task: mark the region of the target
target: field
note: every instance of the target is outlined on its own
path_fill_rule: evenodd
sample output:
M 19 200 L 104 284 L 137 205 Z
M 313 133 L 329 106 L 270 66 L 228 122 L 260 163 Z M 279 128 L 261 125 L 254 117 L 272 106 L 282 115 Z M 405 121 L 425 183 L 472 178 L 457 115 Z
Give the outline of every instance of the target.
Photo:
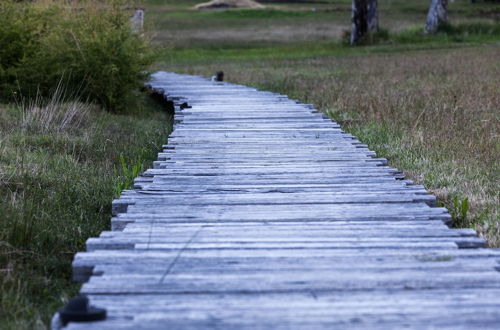
M 404 170 L 408 178 L 427 186 L 452 213 L 455 225 L 472 227 L 485 237 L 491 247 L 500 247 L 500 12 L 499 2 L 456 0 L 449 5 L 450 27 L 434 36 L 422 36 L 428 1 L 414 0 L 379 0 L 381 33 L 372 44 L 350 47 L 343 42 L 350 23 L 350 0 L 292 1 L 262 1 L 268 8 L 261 10 L 195 11 L 190 8 L 201 1 L 183 0 L 145 0 L 148 35 L 157 49 L 158 59 L 150 70 L 164 70 L 209 76 L 220 70 L 224 70 L 226 80 L 282 93 L 306 103 L 312 103 L 388 160 L 390 165 Z M 121 115 L 106 113 L 85 105 L 70 123 L 36 121 L 37 109 L 14 104 L 0 104 L 0 329 L 45 329 L 53 312 L 78 291 L 78 286 L 70 282 L 71 260 L 75 252 L 83 249 L 85 240 L 109 227 L 111 201 L 119 189 L 130 183 L 134 168 L 147 168 L 166 137 L 172 120 L 162 107 L 145 97 L 140 108 Z
M 109 114 L 85 104 L 70 104 L 75 116 L 69 121 L 43 119 L 36 106 L 0 105 L 0 288 L 0 329 L 45 329 L 52 315 L 68 298 L 77 294 L 79 285 L 71 283 L 71 263 L 74 253 L 83 250 L 86 239 L 110 228 L 111 202 L 120 189 L 131 183 L 133 167 L 143 168 L 149 165 L 164 142 L 171 126 L 171 117 L 161 106 L 145 98 L 141 109 L 130 109 L 130 113 L 121 115 Z M 126 170 L 122 169 L 121 158 L 124 162 Z

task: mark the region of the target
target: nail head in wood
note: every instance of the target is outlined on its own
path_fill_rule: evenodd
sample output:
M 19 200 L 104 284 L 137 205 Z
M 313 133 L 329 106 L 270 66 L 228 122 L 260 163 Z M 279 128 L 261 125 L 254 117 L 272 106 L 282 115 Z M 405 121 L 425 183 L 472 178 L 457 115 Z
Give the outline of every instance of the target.
M 60 316 L 61 322 L 65 325 L 70 322 L 84 322 L 101 321 L 106 319 L 106 310 L 101 308 L 97 308 L 89 304 L 89 299 L 85 295 L 81 295 L 71 299 L 59 312 Z

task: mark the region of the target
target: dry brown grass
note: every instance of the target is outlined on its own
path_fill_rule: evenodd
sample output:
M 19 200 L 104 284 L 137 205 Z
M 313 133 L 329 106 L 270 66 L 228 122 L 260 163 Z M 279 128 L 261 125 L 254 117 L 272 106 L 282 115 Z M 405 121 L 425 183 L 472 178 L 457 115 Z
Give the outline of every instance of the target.
M 29 99 L 23 107 L 23 116 L 21 124 L 22 128 L 31 132 L 48 133 L 60 133 L 72 129 L 78 129 L 89 120 L 89 114 L 91 105 L 78 101 L 68 99 L 64 89 L 60 82 L 50 99 L 46 100 L 39 96 L 33 99 Z
M 206 2 L 195 5 L 193 9 L 202 10 L 213 10 L 222 9 L 237 8 L 241 8 L 260 9 L 265 7 L 257 2 L 252 0 L 214 0 Z

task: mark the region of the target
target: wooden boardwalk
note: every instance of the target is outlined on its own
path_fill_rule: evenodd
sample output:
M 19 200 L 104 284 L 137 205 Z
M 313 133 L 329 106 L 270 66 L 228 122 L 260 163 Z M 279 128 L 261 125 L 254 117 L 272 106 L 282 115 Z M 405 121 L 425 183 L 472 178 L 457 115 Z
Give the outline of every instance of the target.
M 87 241 L 87 252 L 78 253 L 73 261 L 74 279 L 84 282 L 81 292 L 88 295 L 93 305 L 108 309 L 108 320 L 89 324 L 70 323 L 66 329 L 382 329 L 399 328 L 500 329 L 500 251 L 484 248 L 484 242 L 470 229 L 449 229 L 450 216 L 445 209 L 434 206 L 435 198 L 422 187 L 404 179 L 400 172 L 387 166 L 386 162 L 309 105 L 299 103 L 284 96 L 238 85 L 214 82 L 198 77 L 168 73 L 156 73 L 150 86 L 176 104 L 175 129 L 154 165 L 136 180 L 134 190 L 125 191 L 120 199 L 113 202 L 113 229 Z

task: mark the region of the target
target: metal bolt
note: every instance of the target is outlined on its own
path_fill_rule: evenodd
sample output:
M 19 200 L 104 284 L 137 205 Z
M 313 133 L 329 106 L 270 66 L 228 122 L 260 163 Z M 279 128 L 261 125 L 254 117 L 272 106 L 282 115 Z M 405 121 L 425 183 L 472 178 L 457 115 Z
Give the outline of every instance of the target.
M 185 103 L 180 104 L 180 108 L 183 109 L 192 108 L 187 102 L 183 102 Z
M 70 322 L 88 322 L 106 320 L 106 310 L 92 306 L 89 303 L 88 297 L 81 295 L 68 300 L 70 301 L 61 309 L 59 311 L 61 322 L 65 325 Z

